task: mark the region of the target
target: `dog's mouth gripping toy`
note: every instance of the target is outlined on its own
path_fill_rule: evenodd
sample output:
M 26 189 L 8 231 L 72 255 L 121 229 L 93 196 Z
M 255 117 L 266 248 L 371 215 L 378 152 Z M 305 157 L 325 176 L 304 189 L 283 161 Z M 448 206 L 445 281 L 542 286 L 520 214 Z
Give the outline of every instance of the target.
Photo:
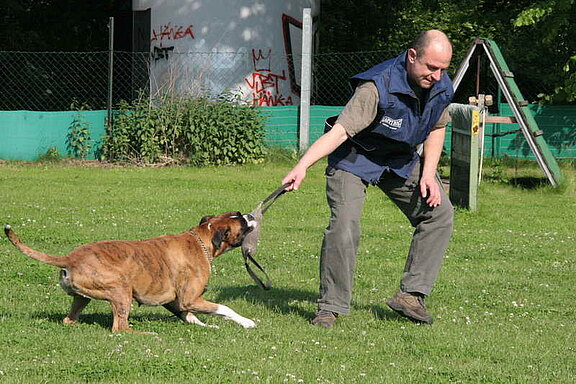
M 257 248 L 262 225 L 263 215 L 281 195 L 288 191 L 285 189 L 293 183 L 286 183 L 277 189 L 259 203 L 255 209 L 249 214 L 253 217 L 257 224 L 255 228 L 245 237 L 241 246 L 242 254 L 244 258 L 245 266 L 248 273 L 261 288 L 268 290 L 271 288 L 272 284 L 271 280 L 263 268 L 254 258 Z M 254 272 L 249 263 L 250 262 L 264 274 L 265 278 L 265 282 Z

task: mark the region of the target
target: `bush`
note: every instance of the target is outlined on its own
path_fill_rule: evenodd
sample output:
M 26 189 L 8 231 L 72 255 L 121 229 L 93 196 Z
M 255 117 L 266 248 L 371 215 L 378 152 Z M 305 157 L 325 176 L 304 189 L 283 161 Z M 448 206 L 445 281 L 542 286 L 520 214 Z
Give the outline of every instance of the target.
M 265 131 L 262 117 L 256 108 L 244 104 L 237 98 L 226 94 L 213 99 L 205 97 L 195 98 L 172 96 L 166 95 L 151 102 L 146 98 L 141 98 L 132 104 L 122 103 L 104 140 L 102 150 L 102 158 L 111 161 L 125 161 L 141 163 L 175 162 L 196 165 L 219 165 L 252 163 L 262 161 L 265 154 L 263 140 Z
M 83 160 L 89 155 L 91 147 L 90 124 L 83 120 L 82 112 L 91 109 L 87 104 L 80 105 L 78 102 L 74 101 L 71 106 L 71 110 L 76 110 L 77 114 L 69 127 L 66 139 L 68 154 Z
M 60 162 L 63 158 L 62 156 L 56 147 L 52 146 L 48 148 L 48 149 L 45 153 L 39 156 L 38 157 L 36 161 L 42 163 L 51 163 Z

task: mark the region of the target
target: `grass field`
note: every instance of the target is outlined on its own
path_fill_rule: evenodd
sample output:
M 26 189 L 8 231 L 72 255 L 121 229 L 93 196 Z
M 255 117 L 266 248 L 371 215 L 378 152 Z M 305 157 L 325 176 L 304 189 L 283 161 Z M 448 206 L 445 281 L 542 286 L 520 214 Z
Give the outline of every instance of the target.
M 257 322 L 258 328 L 246 330 L 221 318 L 198 316 L 207 323 L 221 326 L 217 330 L 181 323 L 161 307 L 132 307 L 131 323 L 136 330 L 153 332 L 157 335 L 111 334 L 111 312 L 108 303 L 92 301 L 77 324 L 63 325 L 71 299 L 58 287 L 58 270 L 21 255 L 1 234 L 0 239 L 0 383 L 183 383 L 572 383 L 576 381 L 575 289 L 576 283 L 576 198 L 573 166 L 565 169 L 570 184 L 559 192 L 546 187 L 524 188 L 499 181 L 526 174 L 540 176 L 539 170 L 489 167 L 479 192 L 479 212 L 456 211 L 455 230 L 439 280 L 427 304 L 436 321 L 432 326 L 416 325 L 398 317 L 384 304 L 397 290 L 412 230 L 399 211 L 374 188 L 369 190 L 362 222 L 363 234 L 359 252 L 352 314 L 340 318 L 334 329 L 319 329 L 308 324 L 315 313 L 318 278 L 318 252 L 328 216 L 324 195 L 323 166 L 314 166 L 301 190 L 283 196 L 265 216 L 258 257 L 275 283 L 271 291 L 260 290 L 245 272 L 239 249 L 215 260 L 215 272 L 204 298 L 224 304 Z M 8 163 L 0 164 L 0 224 L 10 223 L 25 243 L 51 254 L 65 255 L 80 244 L 105 239 L 141 239 L 183 231 L 195 225 L 201 216 L 231 210 L 249 211 L 278 185 L 291 164 L 285 161 L 254 166 L 209 168 L 113 168 Z

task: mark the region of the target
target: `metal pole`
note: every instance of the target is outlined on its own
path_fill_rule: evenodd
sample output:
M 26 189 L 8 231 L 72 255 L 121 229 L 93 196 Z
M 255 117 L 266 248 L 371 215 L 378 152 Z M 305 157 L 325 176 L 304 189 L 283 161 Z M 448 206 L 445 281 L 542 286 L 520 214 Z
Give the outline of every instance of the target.
M 301 88 L 300 103 L 300 116 L 299 139 L 299 151 L 304 152 L 309 146 L 310 105 L 312 74 L 312 24 L 311 9 L 306 7 L 303 11 L 303 25 L 302 48 Z
M 107 121 L 108 127 L 112 127 L 112 117 L 113 95 L 113 84 L 114 46 L 114 17 L 110 17 L 108 26 L 109 30 L 109 57 L 108 80 L 108 89 L 107 112 Z

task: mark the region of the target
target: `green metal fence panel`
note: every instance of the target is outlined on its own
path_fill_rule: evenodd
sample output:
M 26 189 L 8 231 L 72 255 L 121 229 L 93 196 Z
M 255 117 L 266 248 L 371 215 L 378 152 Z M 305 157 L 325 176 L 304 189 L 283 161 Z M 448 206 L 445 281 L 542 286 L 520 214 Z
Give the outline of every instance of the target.
M 51 147 L 56 147 L 61 154 L 66 155 L 68 151 L 66 144 L 66 136 L 71 125 L 78 116 L 78 111 L 48 112 L 24 111 L 0 111 L 0 159 L 11 160 L 34 160 L 44 153 Z M 532 105 L 535 117 L 554 156 L 560 159 L 576 159 L 576 106 L 540 106 Z M 283 106 L 281 107 L 261 107 L 262 114 L 266 117 L 265 126 L 265 144 L 270 147 L 278 147 L 297 150 L 298 146 L 298 134 L 299 112 L 298 106 Z M 484 156 L 498 158 L 506 156 L 525 159 L 535 159 L 520 131 L 497 137 L 491 135 L 520 129 L 517 124 L 487 124 Z M 105 133 L 105 125 L 106 111 L 82 111 L 81 121 L 88 123 L 91 135 L 92 147 L 89 158 L 94 159 L 94 151 L 98 148 Z M 311 109 L 310 134 L 310 145 L 320 137 L 324 129 L 325 118 L 339 114 L 343 107 L 314 105 Z M 514 115 L 507 104 L 500 104 L 498 115 L 505 116 Z M 451 148 L 451 129 L 449 125 L 445 142 L 445 153 L 449 155 Z
M 342 111 L 343 107 L 331 106 L 313 106 L 312 112 L 311 110 L 310 137 L 311 143 L 319 138 L 324 132 L 325 120 L 329 117 L 337 115 Z
M 280 107 L 261 107 L 262 114 L 266 117 L 265 125 L 266 129 L 265 144 L 271 147 L 278 147 L 297 150 L 299 141 L 298 140 L 299 110 L 298 106 L 284 106 Z M 324 129 L 324 123 L 327 117 L 339 114 L 343 107 L 337 106 L 312 106 L 310 113 L 310 130 L 309 134 L 310 144 L 317 140 L 323 133 Z
M 289 148 L 297 148 L 298 144 L 298 127 L 299 111 L 297 106 L 282 106 L 280 107 L 260 107 L 262 115 L 266 117 L 265 124 L 266 132 L 264 141 L 266 146 L 272 147 Z
M 571 159 L 576 157 L 576 108 L 572 106 L 546 106 L 530 105 L 534 118 L 543 132 L 543 135 L 553 156 L 558 159 Z M 535 158 L 523 137 L 521 131 L 516 133 L 494 137 L 486 143 L 485 152 L 487 156 L 494 157 L 500 157 L 507 156 L 531 159 Z M 513 131 L 519 128 L 517 124 L 490 124 L 490 129 L 489 133 L 496 134 Z M 501 104 L 499 114 L 503 116 L 514 116 L 508 104 Z
M 576 106 L 546 106 L 530 105 L 534 118 L 542 130 L 550 151 L 556 159 L 576 159 Z M 518 124 L 500 124 L 486 124 L 485 128 L 484 157 L 493 158 L 511 157 L 515 158 L 535 160 L 535 157 L 528 145 L 522 133 Z M 503 103 L 499 105 L 499 116 L 508 116 L 513 117 L 513 113 L 508 104 Z M 447 136 L 445 142 L 445 152 L 450 154 L 451 132 L 450 125 L 447 130 Z
M 47 152 L 50 147 L 54 147 L 63 155 L 67 155 L 68 151 L 66 140 L 69 129 L 77 117 L 83 122 L 89 124 L 92 145 L 91 154 L 87 157 L 94 160 L 94 151 L 98 148 L 102 137 L 105 133 L 105 125 L 106 111 L 83 111 L 80 116 L 78 111 L 48 112 L 23 111 L 0 111 L 0 159 L 11 160 L 35 160 L 41 155 Z

